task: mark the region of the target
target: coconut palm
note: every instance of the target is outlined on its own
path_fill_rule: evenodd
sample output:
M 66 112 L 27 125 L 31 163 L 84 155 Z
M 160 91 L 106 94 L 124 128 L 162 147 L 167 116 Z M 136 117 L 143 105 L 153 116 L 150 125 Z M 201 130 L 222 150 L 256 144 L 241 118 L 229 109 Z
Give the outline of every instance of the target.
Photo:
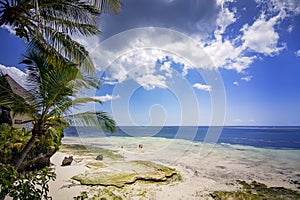
M 88 0 L 84 1 L 80 0 L 0 0 L 0 26 L 4 25 L 4 24 L 12 26 L 16 31 L 16 35 L 24 39 L 29 42 L 29 46 L 34 47 L 39 49 L 41 53 L 48 56 L 51 55 L 56 58 L 51 61 L 64 58 L 83 68 L 87 72 L 92 73 L 94 66 L 87 50 L 82 45 L 71 38 L 71 36 L 90 36 L 100 33 L 100 32 L 97 26 L 96 16 L 103 12 L 118 13 L 120 10 L 121 4 L 120 0 Z
M 16 169 L 22 170 L 27 165 L 22 162 L 34 146 L 50 129 L 54 127 L 68 126 L 75 121 L 82 123 L 80 125 L 93 126 L 106 129 L 112 132 L 114 131 L 116 126 L 114 120 L 104 112 L 85 112 L 72 115 L 70 109 L 88 102 L 97 102 L 101 103 L 101 101 L 88 97 L 76 97 L 77 92 L 83 87 L 86 87 L 87 78 L 90 83 L 94 81 L 88 78 L 71 62 L 66 65 L 65 62 L 53 64 L 48 62 L 42 55 L 35 51 L 30 51 L 25 57 L 22 63 L 27 64 L 28 76 L 28 84 L 29 92 L 27 96 L 20 97 L 16 94 L 8 87 L 4 75 L 0 79 L 0 105 L 8 108 L 15 114 L 25 114 L 31 118 L 29 121 L 33 123 L 32 133 L 31 137 L 21 152 L 20 155 L 15 164 Z

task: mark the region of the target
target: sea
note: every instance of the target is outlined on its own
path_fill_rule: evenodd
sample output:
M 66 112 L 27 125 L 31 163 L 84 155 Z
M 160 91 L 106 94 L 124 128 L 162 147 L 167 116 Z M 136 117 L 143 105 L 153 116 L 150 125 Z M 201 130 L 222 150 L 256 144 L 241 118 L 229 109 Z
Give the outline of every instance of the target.
M 198 127 L 184 126 L 166 126 L 162 127 L 148 126 L 125 126 L 117 128 L 116 132 L 112 133 L 93 128 L 79 127 L 71 127 L 65 130 L 65 136 L 68 137 L 95 138 L 102 137 L 138 137 L 136 138 L 147 137 L 186 140 L 196 142 L 203 142 L 220 144 L 237 145 L 250 146 L 259 148 L 276 149 L 300 150 L 300 126 L 237 126 L 215 127 L 202 126 Z

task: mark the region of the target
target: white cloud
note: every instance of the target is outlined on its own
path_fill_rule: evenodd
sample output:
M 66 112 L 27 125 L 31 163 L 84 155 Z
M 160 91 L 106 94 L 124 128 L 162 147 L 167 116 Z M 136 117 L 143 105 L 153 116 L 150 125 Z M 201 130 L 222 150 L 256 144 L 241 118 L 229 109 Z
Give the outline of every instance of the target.
M 236 21 L 235 15 L 233 11 L 232 13 L 228 8 L 224 8 L 222 7 L 221 11 L 219 13 L 218 17 L 216 21 L 217 27 L 218 27 L 216 31 L 215 30 L 215 35 L 220 35 L 224 33 L 227 27 Z
M 236 11 L 230 11 L 225 5 L 226 2 L 234 2 L 232 1 L 221 0 L 216 3 L 221 6 L 221 9 L 218 16 L 217 23 L 217 28 L 214 34 L 215 39 L 209 38 L 201 41 L 201 45 L 208 54 L 218 69 L 219 68 L 232 69 L 237 71 L 239 74 L 249 67 L 256 58 L 256 56 L 246 56 L 245 53 L 246 48 L 243 44 L 243 41 L 241 40 L 241 36 L 237 35 L 236 38 L 232 38 L 230 39 L 223 36 L 223 34 L 226 30 L 229 25 L 236 22 L 237 19 L 235 15 Z
M 209 41 L 204 48 L 214 62 L 216 66 L 220 67 L 226 65 L 226 64 L 230 58 L 232 59 L 238 56 L 240 52 L 234 46 L 229 40 L 221 41 L 223 40 L 216 40 L 212 41 Z
M 298 57 L 300 57 L 300 48 L 299 50 L 295 52 L 295 55 Z
M 150 90 L 155 88 L 156 87 L 161 88 L 165 88 L 169 87 L 167 85 L 166 79 L 165 77 L 161 75 L 156 75 L 148 74 L 141 77 L 138 77 L 135 79 L 138 84 L 139 84 L 147 90 Z
M 9 31 L 9 33 L 15 35 L 16 33 L 17 32 L 13 29 L 14 28 L 8 25 L 5 24 L 0 27 L 3 28 Z
M 160 71 L 165 71 L 166 72 L 166 76 L 168 77 L 172 77 L 172 71 L 171 67 L 172 61 L 166 61 L 168 62 L 164 62 L 162 66 L 161 64 Z
M 261 14 L 261 16 L 250 26 L 246 23 L 241 30 L 243 34 L 242 39 L 244 43 L 243 45 L 245 49 L 247 48 L 255 52 L 264 54 L 268 56 L 272 56 L 272 55 L 276 54 L 283 49 L 284 49 L 284 46 L 278 47 L 279 34 L 275 31 L 274 27 L 277 23 L 279 19 L 278 15 L 273 17 L 267 20 L 265 14 Z
M 241 80 L 248 82 L 252 80 L 253 76 L 245 76 L 247 77 L 242 77 Z
M 1 70 L 3 74 L 7 74 L 9 75 L 17 82 L 23 87 L 26 88 L 27 84 L 26 85 L 27 74 L 19 69 L 15 67 L 7 67 L 3 65 L 0 64 L 0 72 Z
M 218 27 L 214 34 L 215 39 L 209 38 L 201 41 L 201 45 L 208 54 L 216 66 L 218 68 L 233 69 L 240 73 L 249 67 L 257 58 L 257 56 L 252 54 L 251 57 L 247 55 L 249 51 L 252 53 L 258 53 L 263 54 L 267 56 L 273 56 L 279 53 L 279 52 L 286 47 L 283 45 L 279 46 L 278 42 L 279 40 L 279 34 L 275 31 L 275 27 L 279 22 L 281 18 L 281 14 L 276 15 L 268 19 L 263 13 L 259 18 L 254 21 L 252 25 L 246 24 L 240 29 L 240 35 L 238 35 L 234 38 L 225 38 L 222 34 L 230 24 L 235 22 L 236 18 L 234 12 L 230 12 L 227 8 L 222 7 L 217 21 Z M 227 19 L 223 16 L 227 16 Z
M 202 44 L 204 49 L 208 54 L 218 69 L 219 68 L 233 69 L 240 73 L 241 72 L 245 69 L 249 67 L 249 65 L 253 62 L 256 57 L 254 56 L 248 57 L 243 55 L 243 50 L 244 50 L 242 46 L 237 46 L 231 41 L 227 39 L 223 39 L 221 38 L 216 40 L 210 41 L 206 44 Z
M 218 6 L 219 6 L 223 7 L 225 3 L 230 2 L 231 2 L 231 3 L 235 1 L 236 0 L 217 0 L 216 2 Z
M 235 58 L 231 60 L 230 59 L 228 63 L 225 67 L 224 65 L 224 68 L 229 69 L 233 69 L 240 73 L 244 72 L 244 70 L 248 68 L 257 57 L 256 56 L 246 57 L 248 56 L 243 56 L 243 52 L 240 52 L 240 55 Z
M 216 20 L 216 25 L 217 27 L 214 33 L 215 37 L 217 38 L 221 38 L 221 36 L 225 31 L 228 26 L 232 24 L 236 21 L 236 17 L 235 14 L 236 10 L 234 7 L 233 11 L 230 11 L 228 7 L 226 7 L 225 3 L 232 3 L 236 0 L 217 0 L 216 4 L 220 7 L 220 12 L 219 10 L 218 16 Z
M 188 69 L 194 67 L 213 69 L 215 68 L 210 59 L 200 46 L 197 46 L 197 43 L 190 38 L 182 35 L 177 32 L 170 30 L 148 27 L 150 28 L 132 30 L 113 37 L 103 42 L 98 46 L 92 41 L 86 41 L 85 43 L 92 57 L 96 64 L 98 71 L 103 73 L 104 79 L 104 84 L 115 84 L 124 82 L 126 80 L 132 80 L 144 87 L 146 89 L 152 89 L 156 87 L 163 88 L 168 87 L 168 79 L 171 79 L 173 74 L 172 63 L 177 63 L 182 66 L 183 70 L 182 74 L 186 74 Z
M 200 89 L 198 90 L 211 91 L 212 89 L 213 88 L 209 85 L 205 85 L 200 83 L 196 83 L 192 86 L 195 88 Z
M 256 0 L 257 3 L 264 9 L 263 11 L 268 14 L 271 15 L 272 15 L 275 13 L 279 13 L 282 18 L 283 18 L 300 14 L 300 1 L 298 0 Z
M 294 26 L 290 25 L 289 27 L 288 25 L 287 32 L 291 33 L 294 29 Z
M 270 0 L 274 8 L 267 6 L 262 6 L 261 15 L 250 24 L 241 25 L 238 33 L 233 38 L 224 33 L 232 31 L 229 26 L 238 20 L 238 13 L 235 8 L 231 5 L 236 0 L 217 0 L 216 4 L 219 10 L 215 23 L 215 29 L 210 37 L 206 38 L 201 38 L 201 34 L 192 33 L 193 39 L 197 39 L 198 45 L 190 39 L 178 37 L 175 32 L 169 31 L 168 34 L 155 28 L 148 28 L 145 32 L 141 29 L 136 29 L 136 31 L 128 31 L 112 37 L 100 44 L 99 38 L 91 38 L 87 41 L 78 40 L 86 46 L 95 62 L 99 71 L 104 72 L 104 84 L 115 84 L 124 82 L 126 80 L 132 80 L 147 89 L 152 89 L 156 87 L 164 88 L 168 87 L 169 79 L 172 78 L 172 63 L 177 63 L 182 65 L 182 75 L 185 76 L 189 69 L 195 68 L 200 69 L 215 69 L 222 68 L 230 70 L 235 70 L 239 73 L 243 72 L 258 58 L 260 54 L 267 56 L 273 56 L 278 54 L 285 46 L 279 43 L 279 35 L 276 28 L 292 9 L 292 5 L 299 5 L 292 0 L 286 0 L 294 3 L 282 3 L 278 0 Z M 257 4 L 267 4 L 268 0 L 257 0 Z M 165 60 L 161 65 L 157 64 L 157 61 Z M 285 7 L 282 10 L 280 6 Z
M 172 76 L 172 72 L 170 66 L 172 62 L 166 62 L 158 69 L 156 65 L 157 60 L 161 59 L 165 56 L 161 51 L 156 50 L 137 49 L 139 50 L 129 52 L 121 56 L 116 60 L 108 67 L 106 71 L 107 75 L 104 81 L 105 84 L 112 84 L 121 83 L 127 80 L 133 80 L 142 86 L 146 89 L 153 89 L 156 87 L 163 88 L 167 88 L 166 78 Z
M 120 96 L 118 95 L 115 96 L 107 94 L 103 96 L 95 96 L 92 98 L 99 100 L 103 102 L 109 101 L 120 98 Z
M 240 84 L 236 81 L 234 81 L 233 84 L 237 86 Z

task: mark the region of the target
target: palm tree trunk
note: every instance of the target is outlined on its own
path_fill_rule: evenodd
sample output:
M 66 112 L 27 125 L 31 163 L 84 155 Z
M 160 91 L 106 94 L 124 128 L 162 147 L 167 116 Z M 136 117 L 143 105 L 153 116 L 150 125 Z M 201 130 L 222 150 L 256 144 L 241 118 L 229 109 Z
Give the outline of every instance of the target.
M 32 136 L 29 141 L 28 141 L 26 145 L 23 149 L 19 158 L 16 162 L 15 165 L 16 170 L 19 170 L 20 167 L 25 158 L 34 145 L 37 140 L 37 139 L 36 135 L 32 135 Z
M 17 161 L 16 160 L 15 167 L 18 171 L 25 158 L 34 145 L 37 140 L 37 137 L 34 135 L 32 135 L 32 136 L 28 142 L 27 143 L 23 150 L 22 149 L 21 155 Z M 4 200 L 6 196 L 8 193 L 8 191 L 6 190 L 1 190 L 0 195 L 0 200 Z
M 20 171 L 22 171 L 26 168 L 30 167 L 32 164 L 39 163 L 40 167 L 44 168 L 45 166 L 49 166 L 50 164 L 50 159 L 56 152 L 56 150 L 51 149 L 53 150 L 48 150 L 45 154 L 41 154 L 28 161 L 24 162 L 22 162 L 19 168 Z M 35 167 L 34 170 L 36 169 Z M 40 169 L 39 167 L 38 169 Z

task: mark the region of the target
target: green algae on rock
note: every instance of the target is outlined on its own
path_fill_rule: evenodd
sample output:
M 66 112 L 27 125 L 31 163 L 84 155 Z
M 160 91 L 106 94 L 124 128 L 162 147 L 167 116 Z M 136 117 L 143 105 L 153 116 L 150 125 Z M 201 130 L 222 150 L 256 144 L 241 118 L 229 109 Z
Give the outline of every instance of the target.
M 138 190 L 140 189 L 135 190 L 134 188 L 126 187 L 121 188 L 117 188 L 113 186 L 106 186 L 108 187 L 101 186 L 97 186 L 92 189 L 88 191 L 80 192 L 82 193 L 78 196 L 73 198 L 76 200 L 122 200 L 137 199 L 142 200 L 155 199 L 155 190 L 147 189 Z
M 242 189 L 238 191 L 216 191 L 210 194 L 210 195 L 213 199 L 220 200 L 239 199 L 252 200 L 250 199 L 257 200 L 291 200 L 300 199 L 300 193 L 297 191 L 281 187 L 267 187 L 265 184 L 254 181 L 250 184 L 244 181 L 238 181 L 239 184 L 242 185 Z
M 174 169 L 148 161 L 144 161 L 136 160 L 138 161 L 120 162 L 112 162 L 107 170 L 102 171 L 98 170 L 91 170 L 83 174 L 72 177 L 72 179 L 79 181 L 82 185 L 97 185 L 108 186 L 123 187 L 127 184 L 132 184 L 138 181 L 148 183 L 156 183 L 161 182 L 176 181 L 181 180 L 181 175 Z
M 90 162 L 86 164 L 86 167 L 91 168 L 105 168 L 106 166 L 103 162 L 99 161 L 93 161 L 95 162 Z
M 98 194 L 93 196 L 91 199 L 92 200 L 123 200 L 123 198 L 115 194 L 113 194 L 115 193 L 107 189 L 106 189 L 99 191 L 99 193 Z

